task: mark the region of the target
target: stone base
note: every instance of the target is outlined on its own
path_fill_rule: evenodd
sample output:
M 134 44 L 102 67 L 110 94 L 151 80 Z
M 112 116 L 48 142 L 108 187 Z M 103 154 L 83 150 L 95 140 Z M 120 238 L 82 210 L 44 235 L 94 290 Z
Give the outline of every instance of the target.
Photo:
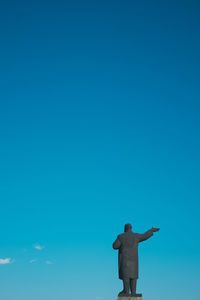
M 142 295 L 143 294 L 138 294 L 135 296 L 130 296 L 132 295 L 126 296 L 118 296 L 118 300 L 143 300 Z

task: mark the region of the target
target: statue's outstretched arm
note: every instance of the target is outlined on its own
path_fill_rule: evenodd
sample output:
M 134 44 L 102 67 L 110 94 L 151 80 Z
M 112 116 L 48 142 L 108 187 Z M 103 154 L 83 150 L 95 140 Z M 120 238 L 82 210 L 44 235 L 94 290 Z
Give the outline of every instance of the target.
M 158 228 L 152 227 L 151 229 L 142 234 L 138 234 L 139 242 L 140 242 L 144 241 L 148 239 L 152 236 L 153 236 L 153 233 L 156 232 L 160 230 L 160 228 Z

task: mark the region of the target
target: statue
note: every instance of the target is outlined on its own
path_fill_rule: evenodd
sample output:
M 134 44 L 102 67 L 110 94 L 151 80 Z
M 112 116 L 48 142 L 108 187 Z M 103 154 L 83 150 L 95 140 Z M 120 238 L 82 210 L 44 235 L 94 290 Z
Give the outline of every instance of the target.
M 153 227 L 149 230 L 142 234 L 132 232 L 132 224 L 126 224 L 125 226 L 124 233 L 117 236 L 117 238 L 113 244 L 113 249 L 119 250 L 118 255 L 119 279 L 123 280 L 123 290 L 117 296 L 130 296 L 128 291 L 131 291 L 131 296 L 141 296 L 141 294 L 136 294 L 136 285 L 138 277 L 138 243 L 146 240 L 152 236 L 154 232 L 158 232 L 160 228 Z

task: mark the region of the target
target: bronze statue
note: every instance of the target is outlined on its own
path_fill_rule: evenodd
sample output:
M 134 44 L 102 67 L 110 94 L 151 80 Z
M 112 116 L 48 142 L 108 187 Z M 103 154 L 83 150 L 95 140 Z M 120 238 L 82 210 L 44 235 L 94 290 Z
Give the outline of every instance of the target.
M 113 244 L 113 249 L 119 250 L 118 255 L 119 278 L 119 279 L 123 280 L 123 290 L 119 294 L 119 296 L 129 296 L 129 289 L 131 292 L 131 296 L 139 296 L 139 294 L 136 294 L 136 284 L 138 277 L 138 243 L 146 240 L 152 236 L 154 232 L 159 231 L 159 228 L 152 227 L 151 229 L 142 234 L 132 232 L 132 224 L 126 224 L 125 226 L 124 233 L 120 234 L 117 238 Z

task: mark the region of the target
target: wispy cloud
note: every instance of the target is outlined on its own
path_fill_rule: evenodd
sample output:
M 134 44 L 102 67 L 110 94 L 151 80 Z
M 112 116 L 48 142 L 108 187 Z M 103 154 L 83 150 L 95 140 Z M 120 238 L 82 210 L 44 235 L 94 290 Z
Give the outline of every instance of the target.
M 44 246 L 42 246 L 38 244 L 33 247 L 38 250 L 43 250 L 44 248 Z
M 31 264 L 36 262 L 37 260 L 38 259 L 33 259 L 29 261 Z
M 51 261 L 47 260 L 45 263 L 49 265 L 53 264 L 52 263 Z
M 5 264 L 10 264 L 12 262 L 11 259 L 12 258 L 6 258 L 4 259 L 0 259 L 0 264 L 4 265 Z

